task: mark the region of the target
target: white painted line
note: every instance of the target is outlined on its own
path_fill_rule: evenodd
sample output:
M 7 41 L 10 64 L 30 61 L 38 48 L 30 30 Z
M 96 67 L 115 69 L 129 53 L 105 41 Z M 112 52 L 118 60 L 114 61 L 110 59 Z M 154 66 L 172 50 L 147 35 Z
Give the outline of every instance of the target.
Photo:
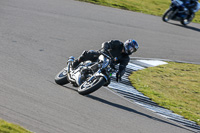
M 132 69 L 136 71 L 139 70 L 144 69 L 144 67 L 131 63 L 128 63 L 127 68 Z
M 154 66 L 162 65 L 167 64 L 169 64 L 167 62 L 156 60 L 137 60 L 137 61 L 147 64 Z

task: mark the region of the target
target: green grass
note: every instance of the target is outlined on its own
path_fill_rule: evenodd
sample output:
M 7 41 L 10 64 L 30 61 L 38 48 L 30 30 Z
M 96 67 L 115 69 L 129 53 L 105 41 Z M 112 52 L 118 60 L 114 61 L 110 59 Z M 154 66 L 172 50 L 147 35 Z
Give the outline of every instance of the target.
M 139 12 L 147 14 L 149 14 L 157 16 L 162 16 L 167 9 L 168 9 L 171 2 L 171 0 L 78 0 L 81 1 L 88 2 L 101 5 L 117 8 L 128 10 L 132 11 Z M 198 13 L 197 11 L 195 18 L 194 17 L 193 22 L 200 23 L 200 10 Z
M 5 121 L 0 119 L 0 133 L 31 133 L 31 132 L 17 125 L 10 123 L 9 123 Z
M 169 64 L 159 66 L 155 67 L 151 67 L 146 69 L 134 72 L 129 76 L 129 78 L 132 84 L 137 90 L 141 92 L 145 95 L 149 97 L 153 101 L 166 108 L 186 118 L 187 119 L 194 121 L 199 125 L 200 125 L 200 65 L 180 63 L 168 62 Z

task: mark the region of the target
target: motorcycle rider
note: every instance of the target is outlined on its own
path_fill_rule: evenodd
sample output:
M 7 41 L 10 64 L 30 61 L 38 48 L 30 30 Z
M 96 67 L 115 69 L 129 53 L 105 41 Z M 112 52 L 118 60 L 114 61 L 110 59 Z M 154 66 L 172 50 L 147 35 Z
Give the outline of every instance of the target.
M 182 0 L 184 5 L 185 5 L 185 6 L 189 11 L 189 17 L 193 14 L 195 9 L 196 9 L 198 4 L 198 0 Z
M 112 64 L 113 66 L 119 64 L 119 69 L 117 73 L 116 74 L 116 80 L 117 82 L 121 81 L 121 77 L 124 75 L 126 66 L 127 66 L 130 60 L 129 54 L 130 55 L 138 50 L 139 46 L 137 42 L 135 40 L 131 39 L 128 40 L 124 42 L 124 43 L 118 40 L 113 40 L 106 42 L 102 43 L 102 51 L 106 53 L 111 56 L 114 60 Z M 97 61 L 99 56 L 100 55 L 98 51 L 90 50 L 89 51 L 85 51 L 73 62 L 72 67 L 75 68 L 82 62 L 89 60 L 93 62 Z

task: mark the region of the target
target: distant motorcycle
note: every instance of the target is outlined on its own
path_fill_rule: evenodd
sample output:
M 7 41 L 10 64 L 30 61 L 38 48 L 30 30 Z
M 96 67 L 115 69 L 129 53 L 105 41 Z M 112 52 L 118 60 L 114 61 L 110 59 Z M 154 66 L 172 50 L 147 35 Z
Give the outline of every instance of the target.
M 78 87 L 78 93 L 82 95 L 86 95 L 91 93 L 102 87 L 102 86 L 106 86 L 110 83 L 110 79 L 113 73 L 116 73 L 116 69 L 113 67 L 112 66 L 112 60 L 113 60 L 110 56 L 103 52 L 99 51 L 100 55 L 97 62 L 86 61 L 80 64 L 77 68 L 73 70 L 72 68 L 72 64 L 74 60 L 74 58 L 73 56 L 69 57 L 68 61 L 67 62 L 67 67 L 66 67 L 57 74 L 55 78 L 55 82 L 60 85 L 64 85 L 70 83 L 74 85 L 76 87 Z
M 181 21 L 179 22 L 183 25 L 186 25 L 190 23 L 193 19 L 195 16 L 195 12 L 197 12 L 200 8 L 200 4 L 199 2 L 193 14 L 190 14 L 189 10 L 186 8 L 181 0 L 172 0 L 170 7 L 164 14 L 162 18 L 162 19 L 164 22 L 168 22 L 171 18 L 171 20 Z

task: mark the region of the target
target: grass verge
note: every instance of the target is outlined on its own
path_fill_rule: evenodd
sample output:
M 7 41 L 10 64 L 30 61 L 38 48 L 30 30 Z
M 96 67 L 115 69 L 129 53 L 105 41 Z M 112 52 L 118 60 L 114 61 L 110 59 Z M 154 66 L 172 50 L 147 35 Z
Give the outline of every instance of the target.
M 155 67 L 151 67 L 146 69 L 137 71 L 132 73 L 129 77 L 130 80 L 132 84 L 137 90 L 141 92 L 148 97 L 153 101 L 177 114 L 181 115 L 187 119 L 194 121 L 199 125 L 200 125 L 200 65 L 182 63 L 168 62 L 169 64 L 159 66 Z
M 17 125 L 10 123 L 9 123 L 5 121 L 0 119 L 0 133 L 31 133 L 31 132 Z
M 90 3 L 102 5 L 111 7 L 123 9 L 132 11 L 139 12 L 147 14 L 149 14 L 157 16 L 162 16 L 167 9 L 168 9 L 171 2 L 171 0 L 80 0 L 78 1 L 90 2 Z M 194 17 L 193 22 L 200 23 L 200 10 L 198 13 L 197 11 L 195 18 Z

